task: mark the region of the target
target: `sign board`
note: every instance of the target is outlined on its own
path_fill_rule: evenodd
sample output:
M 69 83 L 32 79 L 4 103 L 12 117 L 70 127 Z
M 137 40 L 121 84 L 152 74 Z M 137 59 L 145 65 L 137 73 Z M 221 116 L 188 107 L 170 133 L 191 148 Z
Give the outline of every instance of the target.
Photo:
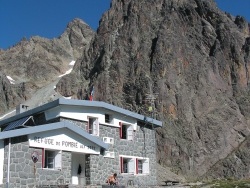
M 39 159 L 39 154 L 35 151 L 31 154 L 31 158 L 34 163 L 36 163 Z
M 49 131 L 38 133 L 36 133 L 28 135 L 29 141 L 29 146 L 34 147 L 52 149 L 57 150 L 70 151 L 82 153 L 93 154 L 100 154 L 100 146 L 97 145 L 83 137 L 67 129 L 59 129 L 57 130 Z

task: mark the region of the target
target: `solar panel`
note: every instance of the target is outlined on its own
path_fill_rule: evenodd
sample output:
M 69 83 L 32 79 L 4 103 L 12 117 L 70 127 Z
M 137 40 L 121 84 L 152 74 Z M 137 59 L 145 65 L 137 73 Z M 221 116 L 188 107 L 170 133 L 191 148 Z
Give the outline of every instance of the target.
M 9 123 L 8 126 L 2 131 L 7 131 L 12 130 L 19 127 L 23 126 L 32 116 L 27 116 L 29 117 L 25 117 L 16 121 Z

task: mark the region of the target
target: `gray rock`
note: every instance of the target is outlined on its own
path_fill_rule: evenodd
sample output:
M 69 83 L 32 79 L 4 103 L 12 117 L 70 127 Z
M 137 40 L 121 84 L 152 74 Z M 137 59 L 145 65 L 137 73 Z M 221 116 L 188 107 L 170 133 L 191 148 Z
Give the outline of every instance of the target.
M 162 128 L 157 130 L 157 142 L 158 162 L 163 166 L 168 166 L 176 173 L 181 174 L 190 179 L 196 179 L 203 176 L 212 169 L 219 161 L 223 161 L 243 143 L 249 133 L 250 122 L 249 107 L 249 53 L 249 28 L 240 17 L 234 20 L 218 9 L 213 0 L 205 1 L 201 0 L 163 1 L 158 0 L 150 1 L 130 0 L 126 1 L 113 1 L 110 10 L 103 15 L 96 35 L 86 52 L 78 61 L 73 73 L 60 81 L 60 91 L 67 95 L 73 94 L 78 98 L 81 91 L 81 98 L 88 98 L 92 85 L 96 86 L 94 100 L 100 100 L 162 120 L 164 124 Z M 245 166 L 237 172 L 239 178 L 247 172 Z M 152 104 L 148 99 L 149 95 L 156 97 Z M 148 111 L 148 106 L 153 104 L 153 113 Z M 228 174 L 219 174 L 224 178 Z
M 149 1 L 133 0 L 119 1 L 113 0 L 111 8 L 102 16 L 96 36 L 85 24 L 81 25 L 81 20 L 74 20 L 62 35 L 57 39 L 50 40 L 38 37 L 34 37 L 29 40 L 24 40 L 15 46 L 5 51 L 0 50 L 0 66 L 3 73 L 0 77 L 2 83 L 0 87 L 2 112 L 7 111 L 21 100 L 30 98 L 33 93 L 47 84 L 55 84 L 57 92 L 61 95 L 81 99 L 88 99 L 92 86 L 95 86 L 94 100 L 104 101 L 163 121 L 163 127 L 157 130 L 157 161 L 162 167 L 167 167 L 174 173 L 190 179 L 209 178 L 227 178 L 233 176 L 237 178 L 249 178 L 249 163 L 250 103 L 249 78 L 250 66 L 250 43 L 249 24 L 241 17 L 234 17 L 219 10 L 213 0 L 159 0 Z M 74 59 L 76 63 L 71 74 L 65 76 L 58 82 L 56 77 L 66 71 L 69 62 Z M 11 85 L 4 75 L 13 75 L 13 79 L 18 81 L 15 85 Z M 149 111 L 150 105 L 154 111 Z

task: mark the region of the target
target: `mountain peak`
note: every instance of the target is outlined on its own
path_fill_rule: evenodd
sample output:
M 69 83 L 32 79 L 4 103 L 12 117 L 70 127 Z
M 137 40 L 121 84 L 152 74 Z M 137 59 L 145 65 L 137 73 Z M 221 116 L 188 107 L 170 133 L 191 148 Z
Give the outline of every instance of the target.
M 67 28 L 70 28 L 74 26 L 83 26 L 83 25 L 90 28 L 90 26 L 85 22 L 81 19 L 79 18 L 74 18 L 73 20 L 68 23 Z

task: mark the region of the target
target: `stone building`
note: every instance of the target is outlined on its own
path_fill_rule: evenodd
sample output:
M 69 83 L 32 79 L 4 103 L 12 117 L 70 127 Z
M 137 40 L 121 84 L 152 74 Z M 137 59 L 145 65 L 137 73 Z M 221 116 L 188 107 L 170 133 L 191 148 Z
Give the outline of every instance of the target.
M 119 183 L 124 185 L 131 184 L 156 185 L 156 151 L 155 128 L 162 126 L 162 122 L 103 102 L 95 101 L 74 100 L 61 98 L 54 101 L 38 107 L 29 110 L 26 106 L 21 105 L 18 111 L 19 113 L 12 117 L 0 121 L 1 132 L 0 133 L 0 181 L 1 187 L 33 187 L 35 186 L 65 184 L 70 185 L 100 185 L 104 184 L 108 176 L 114 173 L 118 174 Z

